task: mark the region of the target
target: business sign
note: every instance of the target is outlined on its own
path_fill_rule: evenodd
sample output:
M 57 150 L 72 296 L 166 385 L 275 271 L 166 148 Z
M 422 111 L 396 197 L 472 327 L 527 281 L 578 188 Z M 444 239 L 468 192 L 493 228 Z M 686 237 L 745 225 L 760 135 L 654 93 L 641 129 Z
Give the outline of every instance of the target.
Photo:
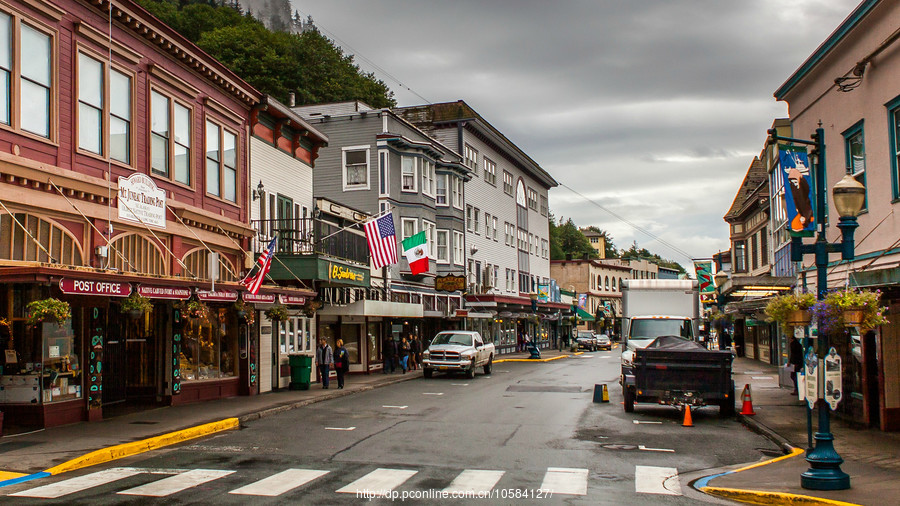
M 365 281 L 365 274 L 362 269 L 358 269 L 343 265 L 329 263 L 328 270 L 328 280 L 333 281 L 343 281 L 360 283 Z
M 280 295 L 280 299 L 282 304 L 287 305 L 304 305 L 306 302 L 306 298 L 301 296 L 289 295 Z
M 704 260 L 702 261 L 694 261 L 694 265 L 699 287 L 699 291 L 701 295 L 707 293 L 715 293 L 716 287 L 713 281 L 712 270 L 712 260 Z
M 161 286 L 153 285 L 145 285 L 141 284 L 137 289 L 138 294 L 144 297 L 154 299 L 181 300 L 186 300 L 190 298 L 192 292 L 190 288 Z
M 118 181 L 119 188 L 117 198 L 119 219 L 166 229 L 166 193 L 164 189 L 160 189 L 151 178 L 141 173 L 135 173 L 126 178 L 119 176 Z
M 272 304 L 275 302 L 276 296 L 273 294 L 253 294 L 248 292 L 244 292 L 242 296 L 243 301 L 247 303 L 253 303 Z
M 819 381 L 820 373 L 819 360 L 812 347 L 808 347 L 804 360 L 804 370 L 806 385 L 806 397 L 807 403 L 810 409 L 814 408 L 815 404 L 819 397 Z
M 778 173 L 784 188 L 784 202 L 788 223 L 788 229 L 791 235 L 810 237 L 815 233 L 815 208 L 812 181 L 806 147 L 779 145 L 779 168 Z
M 550 301 L 550 284 L 538 284 L 537 301 L 546 303 Z
M 435 291 L 442 291 L 451 292 L 456 291 L 464 291 L 466 288 L 466 280 L 465 276 L 459 275 L 448 275 L 444 276 L 437 276 L 435 279 Z
M 824 359 L 824 379 L 825 387 L 824 398 L 832 410 L 835 410 L 842 398 L 842 360 L 841 356 L 837 354 L 833 346 Z
M 224 290 L 211 291 L 203 290 L 198 290 L 197 293 L 199 299 L 203 301 L 216 302 L 235 302 L 238 298 L 238 291 Z
M 582 310 L 586 310 L 587 302 L 587 294 L 578 294 L 578 307 L 582 309 Z
M 126 297 L 130 295 L 132 290 L 131 283 L 102 281 L 93 281 L 63 278 L 59 282 L 59 287 L 62 292 L 66 294 L 77 295 L 92 295 L 116 297 Z

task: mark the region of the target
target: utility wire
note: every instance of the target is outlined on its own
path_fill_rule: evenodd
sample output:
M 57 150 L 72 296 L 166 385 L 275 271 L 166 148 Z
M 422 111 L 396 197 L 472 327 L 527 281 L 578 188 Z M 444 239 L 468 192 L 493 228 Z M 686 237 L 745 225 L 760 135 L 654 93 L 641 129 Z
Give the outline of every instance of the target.
M 611 215 L 621 222 L 626 224 L 634 229 L 643 233 L 680 255 L 692 261 L 698 257 L 689 253 L 666 241 L 660 237 L 621 216 L 613 211 L 593 200 L 585 196 L 579 192 L 565 184 L 560 182 L 559 185 L 567 189 L 581 198 Z

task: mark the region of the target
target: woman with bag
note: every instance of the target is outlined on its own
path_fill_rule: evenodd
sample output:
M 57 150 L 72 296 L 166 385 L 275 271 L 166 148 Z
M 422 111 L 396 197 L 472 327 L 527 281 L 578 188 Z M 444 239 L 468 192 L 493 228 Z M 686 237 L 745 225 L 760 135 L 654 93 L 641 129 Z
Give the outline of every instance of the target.
M 338 339 L 336 342 L 335 360 L 334 365 L 337 376 L 338 384 L 338 389 L 344 389 L 344 379 L 345 375 L 349 370 L 349 356 L 342 339 Z

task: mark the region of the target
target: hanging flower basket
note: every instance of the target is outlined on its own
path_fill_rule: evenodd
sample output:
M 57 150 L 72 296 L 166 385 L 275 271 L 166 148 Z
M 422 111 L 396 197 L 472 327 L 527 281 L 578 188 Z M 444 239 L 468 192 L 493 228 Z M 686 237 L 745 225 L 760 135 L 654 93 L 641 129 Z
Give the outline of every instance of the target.
M 128 315 L 132 319 L 137 319 L 145 313 L 153 309 L 153 303 L 147 298 L 142 296 L 135 292 L 122 300 L 120 311 Z
M 277 304 L 264 311 L 265 314 L 268 319 L 275 322 L 279 322 L 287 320 L 289 318 L 289 314 L 287 308 L 281 304 Z
M 871 329 L 889 322 L 885 316 L 887 308 L 880 305 L 881 291 L 858 290 L 848 289 L 829 292 L 822 301 L 816 304 L 815 313 L 818 325 L 823 332 L 841 331 L 845 327 L 859 327 L 863 329 Z
M 781 324 L 782 328 L 785 333 L 790 334 L 793 327 L 809 325 L 811 319 L 808 310 L 815 305 L 816 301 L 815 295 L 811 293 L 796 294 L 792 293 L 771 298 L 765 309 L 765 313 L 768 317 L 768 321 L 775 321 Z
M 69 303 L 53 298 L 46 299 L 29 302 L 26 307 L 28 314 L 27 325 L 36 325 L 40 323 L 54 323 L 59 325 L 71 318 L 71 309 Z
M 856 327 L 861 326 L 864 319 L 864 311 L 860 309 L 852 309 L 848 310 L 844 310 L 842 314 L 843 323 L 845 327 Z
M 207 305 L 202 302 L 198 300 L 191 300 L 186 303 L 184 310 L 184 314 L 189 318 L 195 318 L 206 319 L 209 315 L 209 310 Z
M 243 300 L 239 300 L 234 304 L 234 308 L 236 311 L 236 315 L 239 321 L 248 325 L 253 325 L 255 321 L 255 307 Z

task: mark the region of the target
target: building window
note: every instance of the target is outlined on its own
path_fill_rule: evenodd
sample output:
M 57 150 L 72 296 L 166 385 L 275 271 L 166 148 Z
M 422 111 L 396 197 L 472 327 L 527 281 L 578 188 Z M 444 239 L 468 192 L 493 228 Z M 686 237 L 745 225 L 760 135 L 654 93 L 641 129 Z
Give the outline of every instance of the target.
M 369 189 L 369 146 L 353 146 L 342 148 L 343 182 L 343 190 Z
M 52 41 L 51 36 L 23 23 L 20 29 L 20 94 L 21 114 L 20 123 L 23 130 L 48 138 L 50 138 L 52 83 Z
M 464 153 L 465 165 L 472 169 L 475 175 L 479 174 L 478 173 L 478 165 L 477 161 L 478 155 L 478 151 L 471 146 L 467 144 L 464 147 Z
M 893 188 L 892 191 L 892 197 L 896 199 L 900 198 L 900 96 L 889 104 L 890 130 L 892 177 Z
M 379 196 L 389 196 L 390 192 L 390 185 L 388 161 L 388 152 L 383 150 L 379 152 Z
M 453 231 L 453 239 L 454 257 L 453 262 L 457 265 L 463 265 L 464 261 L 464 233 L 457 231 Z
M 549 245 L 548 240 L 542 239 L 541 242 L 541 255 L 544 259 L 548 258 L 548 250 L 549 248 L 548 243 Z
M 115 70 L 109 70 L 105 64 L 79 51 L 78 58 L 78 141 L 80 149 L 130 164 L 131 112 L 131 77 Z M 104 133 L 107 127 L 103 120 L 108 117 L 108 135 Z M 105 88 L 107 77 L 109 78 L 109 89 Z M 109 143 L 103 142 L 108 138 Z
M 763 227 L 760 232 L 760 243 L 761 263 L 765 266 L 769 265 L 768 262 L 768 245 L 767 228 Z
M 423 229 L 425 232 L 426 239 L 429 255 L 433 255 L 437 250 L 436 243 L 436 227 L 435 223 L 430 222 L 426 220 L 423 220 Z
M 467 204 L 466 209 L 466 217 L 467 231 L 474 232 L 474 225 L 473 221 L 474 211 L 473 206 Z
M 211 121 L 206 122 L 206 193 L 221 197 L 232 202 L 237 202 L 237 161 L 236 150 L 237 136 Z
M 403 237 L 403 239 L 409 238 L 418 233 L 418 220 L 415 218 L 401 218 L 401 222 Z
M 503 187 L 504 193 L 509 194 L 507 195 L 513 196 L 514 187 L 512 174 L 510 172 L 503 170 Z
M 452 177 L 452 192 L 453 206 L 459 209 L 463 209 L 463 179 L 459 177 Z
M 493 216 L 492 221 L 492 237 L 494 241 L 498 241 L 498 218 Z
M 528 239 L 528 235 L 526 231 L 517 228 L 517 243 L 519 251 L 528 251 L 528 245 L 527 243 Z
M 429 196 L 434 196 L 435 192 L 435 176 L 433 163 L 429 160 L 421 159 L 420 162 L 422 178 L 422 193 Z
M 441 206 L 448 206 L 448 183 L 449 175 L 445 174 L 436 175 L 435 186 L 435 197 L 436 205 Z
M 537 211 L 538 207 L 537 198 L 537 192 L 531 188 L 527 188 L 527 208 Z
M 490 213 L 484 213 L 484 232 L 485 238 L 489 239 L 492 237 L 491 226 L 492 222 Z
M 866 179 L 865 175 L 866 169 L 863 122 L 861 121 L 843 133 L 845 141 L 845 148 L 846 164 L 848 172 L 859 182 L 865 187 Z M 864 203 L 863 210 L 867 210 L 867 189 Z
M 476 207 L 473 207 L 473 215 L 474 233 L 479 235 L 480 231 L 480 209 Z
M 450 260 L 449 255 L 449 230 L 437 230 L 437 240 L 436 261 L 439 263 L 449 263 Z
M 540 212 L 542 216 L 548 216 L 549 212 L 548 199 L 546 196 L 542 195 L 540 197 Z
M 489 184 L 496 186 L 496 163 L 485 157 L 484 160 L 484 180 Z
M 15 47 L 13 43 L 13 21 L 12 17 L 4 13 L 0 12 L 0 122 L 7 125 L 11 125 L 12 121 L 12 104 L 11 97 L 12 93 L 13 71 L 13 48 Z
M 151 94 L 151 168 L 153 173 L 189 185 L 191 184 L 190 171 L 190 149 L 191 111 L 186 107 L 164 95 L 154 90 Z
M 417 162 L 417 158 L 410 156 L 401 156 L 401 177 L 402 191 L 409 192 L 417 192 L 417 175 L 416 170 Z
M 758 258 L 759 254 L 758 247 L 758 238 L 756 234 L 751 237 L 750 258 L 751 270 L 756 270 L 758 267 Z
M 746 242 L 742 240 L 740 241 L 735 241 L 733 249 L 734 253 L 733 265 L 734 267 L 734 272 L 739 273 L 746 272 L 747 268 L 746 247 Z

